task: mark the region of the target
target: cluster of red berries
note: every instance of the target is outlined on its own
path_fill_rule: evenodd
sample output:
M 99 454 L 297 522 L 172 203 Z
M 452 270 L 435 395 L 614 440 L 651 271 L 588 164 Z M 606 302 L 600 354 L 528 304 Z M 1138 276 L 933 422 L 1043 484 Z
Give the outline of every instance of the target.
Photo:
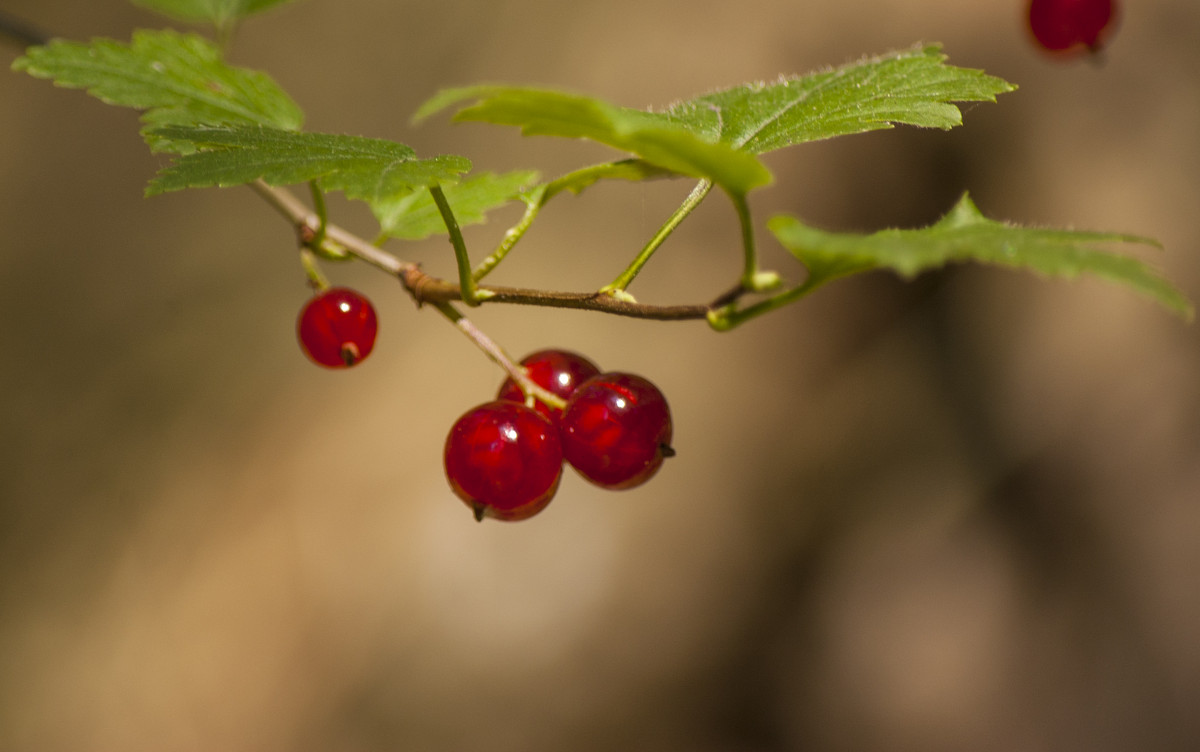
M 486 516 L 512 521 L 526 519 L 545 509 L 557 490 L 564 464 L 570 464 L 587 480 L 606 489 L 628 489 L 644 483 L 657 472 L 665 458 L 671 456 L 672 423 L 667 400 L 653 383 L 639 376 L 620 372 L 602 372 L 593 362 L 576 353 L 553 349 L 534 352 L 520 362 L 532 382 L 567 402 L 562 409 L 534 399 L 528 407 L 526 395 L 512 378 L 505 380 L 494 401 L 476 407 L 461 416 L 449 432 L 444 451 L 445 471 L 453 492 L 469 506 L 479 521 Z M 373 349 L 378 329 L 376 312 L 366 296 L 346 288 L 327 288 L 310 299 L 298 316 L 297 331 L 301 347 L 311 360 L 328 368 L 345 368 L 363 361 Z
M 671 456 L 672 421 L 666 399 L 654 384 L 640 376 L 619 372 L 603 372 L 585 356 L 560 350 L 542 350 L 529 355 L 520 362 L 533 382 L 567 401 L 565 408 L 556 409 L 539 400 L 527 407 L 525 394 L 511 378 L 503 383 L 495 400 L 473 408 L 459 418 L 449 432 L 444 449 L 445 471 L 453 492 L 471 508 L 477 520 L 487 517 L 511 521 L 527 519 L 547 507 L 557 489 L 565 462 L 591 483 L 610 489 L 628 489 L 644 483 L 657 472 L 665 458 Z
M 1082 49 L 1094 53 L 1099 51 L 1111 30 L 1116 14 L 1116 0 L 1030 0 L 1028 17 L 1030 29 L 1038 43 L 1048 51 L 1056 53 L 1075 53 Z

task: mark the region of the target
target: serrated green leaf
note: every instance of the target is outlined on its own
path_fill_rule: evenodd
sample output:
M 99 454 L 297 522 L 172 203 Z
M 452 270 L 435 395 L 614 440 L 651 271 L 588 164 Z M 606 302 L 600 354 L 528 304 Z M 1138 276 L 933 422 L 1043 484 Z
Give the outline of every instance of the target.
M 769 182 L 769 174 L 758 161 L 739 161 L 717 147 L 723 144 L 752 156 L 803 142 L 886 128 L 899 124 L 948 129 L 961 123 L 961 112 L 954 102 L 994 101 L 997 94 L 1013 90 L 1015 86 L 983 72 L 946 65 L 939 47 L 933 44 L 867 59 L 835 69 L 769 83 L 747 84 L 681 102 L 661 112 L 633 110 L 581 95 L 523 87 L 477 86 L 441 91 L 417 110 L 417 121 L 445 108 L 469 102 L 455 113 L 455 121 L 469 120 L 517 126 L 526 134 L 590 139 L 629 152 L 658 167 L 697 177 L 706 177 L 737 195 Z
M 997 94 L 1014 90 L 1015 86 L 981 71 L 948 66 L 939 46 L 931 45 L 866 59 L 836 69 L 764 83 L 737 86 L 673 105 L 662 114 L 664 118 L 710 141 L 719 141 L 759 154 L 804 142 L 892 127 L 897 124 L 946 129 L 962 124 L 961 112 L 952 102 L 994 101 Z
M 12 65 L 15 70 L 23 70 L 36 77 L 53 79 L 57 86 L 84 89 L 106 103 L 144 110 L 143 119 L 147 126 L 143 133 L 153 151 L 186 151 L 186 144 L 175 144 L 152 131 L 166 125 L 251 124 L 286 130 L 298 129 L 304 118 L 299 108 L 271 78 L 263 73 L 226 65 L 215 46 L 200 36 L 168 31 L 136 31 L 129 45 L 100 38 L 88 44 L 57 40 L 45 46 L 32 48 Z
M 471 169 L 469 159 L 457 156 L 442 156 L 420 160 L 410 147 L 395 142 L 354 136 L 286 131 L 255 126 L 225 127 L 170 126 L 157 130 L 155 134 L 172 141 L 192 144 L 196 150 L 178 157 L 152 180 L 146 191 L 148 195 L 186 188 L 245 184 L 260 178 L 273 185 L 290 185 L 319 179 L 324 188 L 343 191 L 348 197 L 373 203 L 389 201 L 433 184 L 456 180 L 458 175 Z
M 444 185 L 443 190 L 460 226 L 486 222 L 486 213 L 518 198 L 521 192 L 537 180 L 538 174 L 532 171 L 520 171 L 503 174 L 484 173 L 454 184 Z M 374 202 L 371 207 L 385 234 L 401 239 L 416 240 L 447 232 L 444 220 L 427 190 L 403 196 Z
M 611 104 L 598 99 L 565 92 L 523 87 L 482 85 L 442 91 L 419 109 L 414 119 L 421 120 L 442 109 L 468 101 L 474 102 L 456 111 L 454 121 L 479 121 L 520 127 L 523 135 L 543 135 L 592 140 L 635 155 L 648 163 L 680 174 L 709 179 L 734 194 L 742 194 L 770 182 L 770 173 L 753 155 L 727 145 L 707 141 L 660 116 Z
M 135 4 L 178 20 L 189 22 L 207 22 L 222 26 L 234 20 L 251 15 L 292 0 L 132 0 Z
M 783 245 L 813 272 L 829 278 L 867 269 L 889 269 L 906 278 L 954 262 L 977 262 L 1033 271 L 1043 275 L 1070 278 L 1087 273 L 1131 287 L 1190 320 L 1194 308 L 1184 295 L 1155 271 L 1137 259 L 1101 250 L 1096 246 L 1127 243 L 1160 247 L 1156 241 L 1133 235 L 1053 229 L 1024 228 L 992 220 L 984 216 L 966 194 L 940 221 L 926 228 L 909 230 L 889 229 L 870 234 L 830 233 L 812 228 L 789 216 L 776 216 L 767 225 Z

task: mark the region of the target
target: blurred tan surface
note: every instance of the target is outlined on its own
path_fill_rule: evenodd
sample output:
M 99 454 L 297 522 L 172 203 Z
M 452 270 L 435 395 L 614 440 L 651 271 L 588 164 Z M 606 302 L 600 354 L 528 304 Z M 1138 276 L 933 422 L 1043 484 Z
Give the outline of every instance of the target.
M 649 485 L 618 495 L 595 490 L 569 472 L 549 510 L 526 524 L 476 524 L 442 479 L 440 446 L 454 418 L 495 391 L 501 374 L 434 313 L 416 311 L 394 282 L 358 264 L 328 270 L 374 297 L 384 323 L 375 355 L 349 374 L 310 367 L 294 344 L 293 319 L 306 294 L 290 231 L 247 190 L 197 191 L 144 200 L 141 188 L 159 164 L 137 137 L 137 115 L 24 76 L 0 74 L 0 338 L 0 749 L 21 752 L 492 750 L 942 750 L 1051 751 L 1196 750 L 1200 735 L 1200 333 L 1128 291 L 1094 281 L 1052 282 L 996 270 L 962 268 L 903 284 L 882 276 L 836 284 L 799 305 L 720 336 L 700 324 L 654 324 L 591 314 L 484 307 L 472 317 L 514 354 L 560 345 L 656 380 L 673 404 L 678 455 Z M 246 23 L 232 54 L 237 63 L 269 69 L 307 111 L 309 128 L 404 140 L 423 154 L 464 153 L 484 170 L 536 166 L 551 175 L 604 156 L 603 150 L 437 119 L 413 130 L 408 115 L 436 88 L 482 80 L 550 83 L 641 106 L 936 39 L 958 65 L 983 68 L 1021 85 L 997 104 L 967 106 L 964 127 L 948 133 L 900 129 L 800 147 L 768 158 L 778 184 L 754 197 L 760 220 L 785 209 L 826 228 L 867 230 L 932 222 L 966 188 L 992 217 L 1154 235 L 1167 251 L 1147 253 L 1196 301 L 1200 289 L 1200 6 L 1187 0 L 1132 2 L 1102 66 L 1051 62 L 1028 43 L 1018 2 L 925 1 L 500 3 L 307 0 Z M 553 204 L 495 280 L 585 290 L 610 280 L 688 190 L 684 183 L 606 186 Z M 643 301 L 701 302 L 727 286 L 740 261 L 733 213 L 715 196 L 669 242 L 632 289 Z M 127 37 L 155 17 L 115 1 L 9 0 L 5 8 L 68 38 Z M 453 264 L 443 240 L 396 249 L 444 274 Z M 369 233 L 365 211 L 335 200 L 335 220 Z M 474 248 L 486 248 L 513 214 L 468 233 Z M 768 264 L 794 277 L 797 270 L 761 231 Z

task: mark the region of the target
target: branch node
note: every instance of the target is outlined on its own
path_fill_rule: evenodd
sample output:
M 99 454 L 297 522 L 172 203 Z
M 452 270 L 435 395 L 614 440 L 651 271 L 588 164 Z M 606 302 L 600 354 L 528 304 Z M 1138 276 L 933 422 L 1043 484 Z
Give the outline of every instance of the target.
M 429 275 L 420 270 L 419 265 L 411 264 L 403 267 L 397 275 L 403 285 L 419 309 L 428 301 L 424 290 L 433 280 Z

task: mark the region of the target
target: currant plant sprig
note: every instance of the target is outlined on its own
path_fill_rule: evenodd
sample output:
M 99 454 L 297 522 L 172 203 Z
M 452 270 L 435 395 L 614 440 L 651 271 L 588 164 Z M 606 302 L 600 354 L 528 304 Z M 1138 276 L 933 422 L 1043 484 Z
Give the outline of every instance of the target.
M 518 363 L 458 309 L 506 303 L 587 310 L 657 320 L 703 320 L 719 332 L 796 302 L 834 280 L 879 269 L 907 278 L 950 263 L 977 262 L 1065 278 L 1089 273 L 1132 288 L 1190 320 L 1193 306 L 1170 282 L 1135 257 L 1110 253 L 1110 245 L 1159 246 L 1153 239 L 1118 233 L 1026 228 L 986 218 L 966 194 L 943 218 L 928 227 L 863 234 L 822 232 L 789 215 L 773 217 L 765 227 L 798 264 L 798 279 L 759 266 L 757 228 L 748 198 L 774 180 L 762 156 L 804 143 L 904 125 L 948 129 L 962 124 L 961 102 L 991 102 L 1016 86 L 980 71 L 950 66 L 938 45 L 921 45 L 810 74 L 731 87 L 656 109 L 633 109 L 579 93 L 524 86 L 469 86 L 439 91 L 416 111 L 414 123 L 449 110 L 454 121 L 518 127 L 524 135 L 591 140 L 616 151 L 613 161 L 584 166 L 547 181 L 532 169 L 502 173 L 475 172 L 463 155 L 418 156 L 410 146 L 384 139 L 304 131 L 301 107 L 266 74 L 232 65 L 225 59 L 238 22 L 288 0 L 135 0 L 174 19 L 212 22 L 217 41 L 169 30 L 135 32 L 129 43 L 100 39 L 85 43 L 56 40 L 30 47 L 13 68 L 142 112 L 142 135 L 151 150 L 171 156 L 146 187 L 147 196 L 188 188 L 249 186 L 293 226 L 307 278 L 316 291 L 297 321 L 297 336 L 310 359 L 331 369 L 355 365 L 371 354 L 378 326 L 373 306 L 359 293 L 331 285 L 321 264 L 360 259 L 397 278 L 416 304 L 434 308 L 507 373 L 496 400 L 468 412 L 455 424 L 445 446 L 446 477 L 478 518 L 524 519 L 544 509 L 556 491 L 564 462 L 596 485 L 618 489 L 641 485 L 673 454 L 670 410 L 656 386 L 638 375 L 600 370 L 582 357 L 544 350 Z M 584 292 L 493 286 L 483 280 L 509 256 L 553 199 L 565 193 L 582 194 L 601 181 L 694 180 L 691 190 L 613 280 Z M 683 222 L 713 193 L 726 196 L 738 226 L 742 269 L 730 286 L 689 305 L 659 305 L 638 301 L 628 289 Z M 1048 27 L 1042 8 L 1088 10 L 1070 17 L 1076 39 L 1094 49 L 1109 18 L 1100 19 L 1101 0 L 1033 0 L 1031 20 L 1037 33 Z M 485 221 L 490 212 L 513 202 L 524 203 L 524 213 L 484 257 L 473 259 L 460 227 Z M 440 235 L 448 240 L 456 265 L 456 280 L 438 279 L 395 250 L 394 245 Z M 330 190 L 367 204 L 380 226 L 371 242 L 331 222 L 325 197 Z M 305 186 L 310 204 L 301 201 L 287 186 Z M 27 41 L 40 41 L 40 34 L 11 34 Z
M 907 274 L 884 236 L 873 238 L 872 263 L 842 262 L 833 276 L 801 249 L 791 249 L 803 268 L 799 282 L 786 283 L 782 275 L 758 268 L 754 225 L 746 197 L 772 180 L 758 155 L 809 141 L 906 124 L 947 129 L 962 123 L 955 101 L 988 101 L 1015 87 L 994 77 L 946 65 L 936 46 L 918 47 L 810 75 L 736 87 L 671 105 L 662 111 L 631 110 L 581 95 L 521 87 L 469 87 L 442 92 L 417 112 L 419 120 L 459 104 L 455 119 L 513 125 L 530 134 L 589 138 L 625 152 L 625 157 L 538 184 L 535 172 L 470 175 L 470 160 L 453 155 L 420 159 L 408 146 L 380 139 L 302 132 L 300 108 L 264 74 L 227 65 L 220 50 L 200 37 L 167 31 L 137 33 L 129 46 L 105 40 L 84 44 L 59 41 L 32 49 L 13 66 L 65 86 L 85 88 L 105 101 L 142 109 L 148 146 L 177 156 L 146 188 L 149 195 L 180 188 L 265 183 L 276 189 L 305 182 L 367 202 L 380 221 L 380 240 L 421 238 L 440 232 L 450 238 L 458 268 L 457 283 L 434 279 L 375 244 L 350 242 L 345 232 L 321 234 L 333 224 L 319 221 L 316 238 L 301 237 L 317 253 L 335 258 L 346 251 L 399 274 L 418 302 L 514 303 L 588 309 L 645 318 L 704 319 L 721 331 L 800 299 L 835 277 L 881 268 Z M 581 193 L 600 180 L 647 180 L 682 176 L 697 178 L 696 187 L 616 278 L 588 293 L 488 287 L 480 282 L 511 252 L 550 200 L 564 192 Z M 743 270 L 735 285 L 702 303 L 664 307 L 639 303 L 627 289 L 668 238 L 715 186 L 729 197 L 741 229 Z M 1075 264 L 1045 271 L 1070 275 L 1101 272 L 1115 281 L 1131 284 L 1187 318 L 1193 309 L 1180 293 L 1137 260 L 1114 266 L 1105 245 L 1143 241 L 1124 234 L 1063 233 L 1059 243 L 1074 255 Z M 521 222 L 506 231 L 492 252 L 474 264 L 456 226 L 484 220 L 489 211 L 516 199 L 526 204 Z M 1031 236 L 1018 227 L 991 221 L 978 234 L 1014 251 L 1015 265 L 1036 268 Z M 938 224 L 905 235 L 906 245 L 941 245 L 945 227 Z M 967 248 L 939 260 L 994 263 L 998 260 Z M 861 236 L 846 235 L 840 250 L 852 259 Z

